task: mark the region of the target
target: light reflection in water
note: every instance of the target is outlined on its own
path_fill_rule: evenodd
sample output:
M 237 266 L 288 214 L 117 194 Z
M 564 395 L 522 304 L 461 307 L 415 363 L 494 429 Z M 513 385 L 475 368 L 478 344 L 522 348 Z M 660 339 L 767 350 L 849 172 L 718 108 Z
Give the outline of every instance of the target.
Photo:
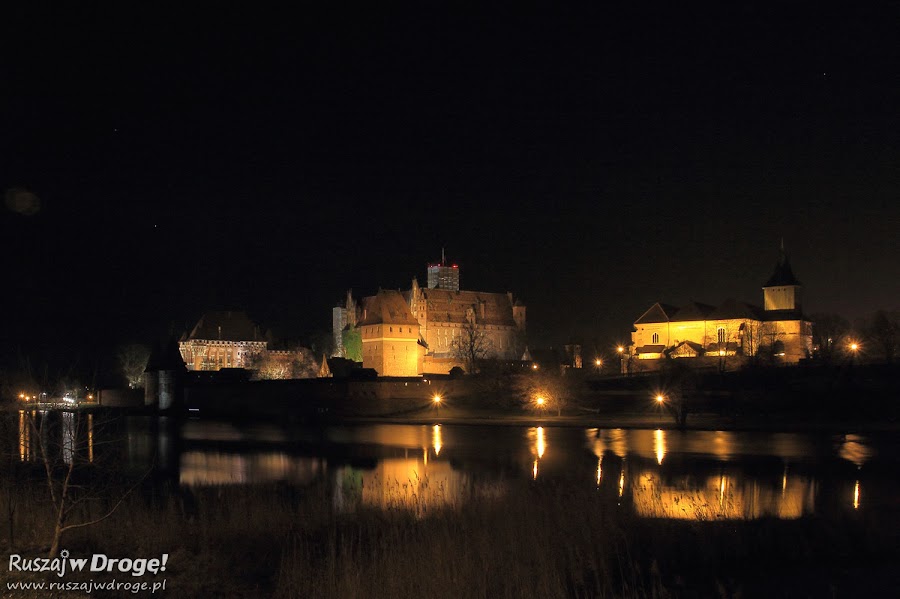
M 122 441 L 126 464 L 134 466 L 171 452 L 170 444 L 183 451 L 174 455 L 172 466 L 179 465 L 178 476 L 182 485 L 247 484 L 281 481 L 299 484 L 345 485 L 346 497 L 356 499 L 346 505 L 405 505 L 415 510 L 427 505 L 448 505 L 470 499 L 473 486 L 507 490 L 541 476 L 542 482 L 575 474 L 581 481 L 590 478 L 640 517 L 707 520 L 708 519 L 798 518 L 837 503 L 843 511 L 862 509 L 860 475 L 819 469 L 818 465 L 848 460 L 859 465 L 875 455 L 868 439 L 853 435 L 837 437 L 780 433 L 727 433 L 719 431 L 523 428 L 486 440 L 483 431 L 449 425 L 335 427 L 327 432 L 328 446 L 319 454 L 320 431 L 260 429 L 264 440 L 288 437 L 302 441 L 296 449 L 252 445 L 257 428 L 236 428 L 240 441 L 221 454 L 211 448 L 200 424 L 193 424 L 187 444 L 168 443 L 163 426 L 159 427 L 159 443 L 155 442 L 156 427 L 131 426 Z M 37 434 L 54 436 L 45 441 L 70 460 L 76 447 L 80 458 L 90 461 L 105 455 L 101 435 L 107 428 L 94 428 L 91 414 L 85 426 L 75 426 L 73 413 L 50 413 L 54 426 L 34 428 L 25 411 L 19 411 L 18 436 L 19 460 L 33 460 L 37 451 Z M 867 505 L 877 505 L 881 496 L 880 486 L 868 485 Z M 443 434 L 451 435 L 454 457 L 461 457 L 451 465 L 444 448 Z M 830 488 L 834 477 L 839 481 L 840 494 L 818 493 L 821 480 Z M 503 460 L 487 460 L 487 447 L 501 455 Z M 214 441 L 223 436 L 222 428 L 212 427 Z M 361 457 L 364 468 L 345 466 L 357 459 Z M 620 477 L 608 476 L 615 466 L 620 464 Z M 554 454 L 547 454 L 551 434 L 554 442 Z M 356 486 L 361 490 L 355 495 L 346 490 Z M 207 441 L 201 448 L 189 441 Z M 353 473 L 338 479 L 336 472 Z M 510 480 L 507 469 L 516 471 Z
M 546 449 L 546 443 L 544 429 L 543 427 L 537 427 L 537 438 L 536 449 L 538 457 L 541 458 L 543 457 Z
M 532 471 L 532 476 L 533 480 L 536 480 L 538 473 L 540 459 L 542 459 L 546 451 L 547 446 L 544 428 L 542 427 L 531 427 L 528 432 L 528 436 L 533 444 L 531 449 L 532 455 L 537 457 L 533 460 Z
M 31 422 L 25 411 L 21 410 L 19 412 L 19 453 L 21 461 L 31 461 Z
M 858 467 L 862 467 L 867 461 L 873 457 L 874 452 L 866 442 L 865 436 L 853 434 L 847 434 L 844 437 L 839 450 L 840 457 L 855 464 Z
M 360 506 L 388 509 L 402 509 L 411 511 L 418 516 L 424 516 L 428 510 L 443 507 L 458 507 L 474 494 L 484 497 L 493 497 L 501 492 L 500 488 L 489 484 L 476 486 L 471 483 L 466 473 L 454 470 L 447 461 L 434 460 L 427 465 L 415 458 L 382 458 L 372 470 L 344 466 L 337 470 L 334 476 L 334 503 L 341 511 L 351 511 Z
M 631 480 L 630 489 L 635 510 L 639 516 L 654 518 L 681 519 L 706 521 L 711 520 L 754 519 L 765 517 L 774 517 L 782 519 L 794 519 L 813 513 L 815 505 L 815 485 L 812 480 L 796 476 L 783 482 L 784 489 L 780 492 L 758 479 L 736 478 L 725 472 L 709 477 L 699 484 L 693 476 L 684 475 L 671 480 L 662 480 L 657 472 L 650 470 L 642 470 Z
M 180 484 L 187 486 L 222 485 L 261 483 L 284 481 L 303 484 L 307 484 L 319 478 L 326 470 L 324 459 L 292 456 L 279 452 L 240 454 L 197 451 L 187 451 L 181 455 Z
M 87 433 L 88 457 L 89 463 L 93 463 L 94 459 L 94 441 L 93 418 L 93 414 L 88 414 L 87 419 L 87 425 L 88 429 Z
M 665 432 L 660 429 L 654 430 L 654 449 L 658 465 L 661 465 L 666 452 L 666 443 Z
M 75 458 L 76 436 L 75 416 L 73 412 L 63 412 L 62 417 L 63 459 L 66 464 L 71 464 Z
M 439 456 L 443 446 L 442 439 L 441 425 L 435 424 L 433 427 L 432 438 L 433 436 L 433 445 L 436 456 Z
M 625 466 L 623 461 L 619 479 L 618 490 L 618 495 L 621 499 L 624 493 L 625 481 Z

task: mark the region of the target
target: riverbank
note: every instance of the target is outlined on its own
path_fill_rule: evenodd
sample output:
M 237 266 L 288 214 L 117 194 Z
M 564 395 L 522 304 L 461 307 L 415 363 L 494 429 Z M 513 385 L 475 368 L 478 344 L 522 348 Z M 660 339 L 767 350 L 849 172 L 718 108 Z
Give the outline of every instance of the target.
M 399 415 L 357 416 L 335 419 L 341 423 L 364 424 L 383 423 L 387 424 L 507 426 L 540 426 L 637 429 L 690 430 L 754 431 L 775 432 L 806 432 L 859 433 L 900 432 L 900 423 L 895 420 L 859 420 L 828 416 L 809 416 L 803 419 L 790 415 L 759 415 L 725 416 L 707 413 L 689 415 L 686 427 L 679 427 L 668 414 L 656 413 L 621 413 L 607 414 L 591 413 L 554 415 L 542 414 L 515 414 L 500 412 L 478 412 L 466 410 L 441 409 L 439 413 L 432 409 L 425 408 L 417 412 Z

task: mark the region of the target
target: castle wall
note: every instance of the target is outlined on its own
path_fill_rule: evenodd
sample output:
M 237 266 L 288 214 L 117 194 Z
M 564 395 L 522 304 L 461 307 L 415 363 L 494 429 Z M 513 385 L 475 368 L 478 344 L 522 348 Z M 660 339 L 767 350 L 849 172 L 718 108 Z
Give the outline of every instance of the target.
M 363 367 L 374 369 L 381 377 L 405 377 L 416 376 L 422 373 L 418 340 L 418 327 L 407 325 L 378 324 L 361 326 L 361 332 L 363 348 Z
M 179 350 L 188 370 L 219 370 L 223 368 L 248 368 L 253 357 L 266 349 L 267 342 L 257 341 L 235 341 L 195 339 L 179 342 Z

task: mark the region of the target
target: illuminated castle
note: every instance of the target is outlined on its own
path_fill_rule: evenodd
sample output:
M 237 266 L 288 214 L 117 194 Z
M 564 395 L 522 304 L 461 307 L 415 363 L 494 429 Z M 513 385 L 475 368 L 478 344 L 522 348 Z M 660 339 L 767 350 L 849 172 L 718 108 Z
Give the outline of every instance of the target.
M 811 354 L 812 346 L 812 323 L 802 312 L 801 285 L 794 275 L 782 245 L 780 258 L 772 275 L 763 287 L 763 307 L 729 299 L 717 307 L 695 302 L 680 307 L 657 302 L 635 321 L 632 335 L 631 358 L 640 361 L 667 358 L 728 357 L 747 358 L 759 355 L 770 356 L 784 363 L 795 363 Z M 645 367 L 654 368 L 652 364 L 646 362 Z
M 373 368 L 382 376 L 412 376 L 422 374 L 446 374 L 454 367 L 465 368 L 459 349 L 462 337 L 473 330 L 477 333 L 484 357 L 505 360 L 518 360 L 523 353 L 526 322 L 526 307 L 509 293 L 499 293 L 459 290 L 460 270 L 457 264 L 449 264 L 442 258 L 440 263 L 428 265 L 428 286 L 423 288 L 414 277 L 409 289 L 401 292 L 380 290 L 378 294 L 355 301 L 349 291 L 344 307 L 333 308 L 332 319 L 336 355 L 362 362 L 364 368 Z

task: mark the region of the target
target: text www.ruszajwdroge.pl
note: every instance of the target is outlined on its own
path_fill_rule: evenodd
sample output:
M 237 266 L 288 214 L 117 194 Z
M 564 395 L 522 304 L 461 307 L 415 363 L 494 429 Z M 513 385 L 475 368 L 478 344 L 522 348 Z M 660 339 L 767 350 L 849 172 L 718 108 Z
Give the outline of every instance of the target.
M 65 577 L 68 573 L 95 572 L 121 573 L 135 577 L 141 577 L 147 575 L 156 576 L 161 572 L 165 572 L 169 554 L 163 554 L 158 558 L 111 558 L 101 553 L 94 554 L 89 558 L 81 558 L 69 557 L 68 550 L 63 550 L 57 558 L 30 558 L 15 554 L 9 555 L 8 572 L 35 573 L 47 572 L 61 578 Z M 129 579 L 124 580 L 113 578 L 112 580 L 64 581 L 6 581 L 6 591 L 80 591 L 88 594 L 94 591 L 113 591 L 134 593 L 166 591 L 166 579 L 144 580 Z

